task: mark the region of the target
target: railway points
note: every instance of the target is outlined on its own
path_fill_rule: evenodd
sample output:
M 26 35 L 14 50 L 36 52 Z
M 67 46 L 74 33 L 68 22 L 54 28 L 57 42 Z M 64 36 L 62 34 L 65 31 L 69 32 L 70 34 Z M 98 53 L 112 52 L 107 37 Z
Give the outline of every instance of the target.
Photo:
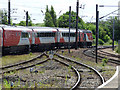
M 102 74 L 101 73 L 101 70 L 99 74 L 95 75 L 97 74 L 93 73 L 94 70 L 90 70 L 90 68 L 89 66 L 87 70 L 86 64 L 85 66 L 81 66 L 81 61 L 70 59 L 73 58 L 71 55 L 66 57 L 65 52 L 66 54 L 66 49 L 61 49 L 63 50 L 59 50 L 51 51 L 55 53 L 51 54 L 53 55 L 53 58 L 51 59 L 49 59 L 49 55 L 51 55 L 50 50 L 50 52 L 46 52 L 38 56 L 34 59 L 34 58 L 27 62 L 23 62 L 19 65 L 23 67 L 19 67 L 18 63 L 12 66 L 7 66 L 10 68 L 8 69 L 4 69 L 8 67 L 3 67 L 3 73 L 5 74 L 3 78 L 5 79 L 6 77 L 9 81 L 11 77 L 13 81 L 15 78 L 16 82 L 19 78 L 20 80 L 20 82 L 23 83 L 23 87 L 25 84 L 25 82 L 32 82 L 28 80 L 34 80 L 33 81 L 38 85 L 38 88 L 40 85 L 38 83 L 43 80 L 44 83 L 46 83 L 46 86 L 48 84 L 49 80 L 53 79 L 54 80 L 50 82 L 56 81 L 59 77 L 59 80 L 61 77 L 64 81 L 65 79 L 68 81 L 65 81 L 66 85 L 64 84 L 60 84 L 59 89 L 62 85 L 65 87 L 63 88 L 76 87 L 77 86 L 77 88 L 96 88 L 103 83 L 107 80 L 108 80 L 106 77 L 104 82 L 102 75 L 104 76 L 106 75 Z M 78 56 L 79 55 L 81 56 L 83 51 L 87 48 L 82 48 L 76 51 L 78 51 L 78 52 L 76 52 L 73 50 L 72 49 L 70 54 L 74 55 L 74 53 L 77 53 L 75 57 L 74 58 Z M 78 74 L 78 71 L 81 76 L 80 77 L 80 81 L 77 81 L 78 79 L 74 71 L 76 69 Z M 30 75 L 30 68 L 34 68 L 32 73 Z M 58 52 L 65 56 L 63 56 L 55 54 Z M 62 72 L 67 72 L 64 75 L 60 74 Z M 98 78 L 98 76 L 96 76 L 100 74 L 100 77 L 102 77 L 102 79 Z M 39 76 L 41 78 L 38 80 L 35 78 Z M 27 80 L 27 77 L 32 77 L 31 79 Z M 43 78 L 39 75 L 45 76 L 44 79 L 41 79 Z M 59 74 L 58 73 L 53 71 L 59 71 Z M 95 67 L 98 70 L 97 73 L 99 72 L 99 69 Z M 22 75 L 18 74 L 16 73 L 22 73 Z M 75 69 L 71 69 L 72 66 Z M 42 86 L 45 87 L 46 87 L 45 84 Z M 9 75 L 10 75 L 10 77 L 6 76 Z M 53 72 L 53 74 L 49 72 Z M 16 69 L 16 70 L 14 69 L 15 67 Z M 113 70 L 112 67 L 111 70 Z M 37 71 L 37 73 L 34 72 Z M 103 73 L 105 73 L 106 72 L 102 72 Z M 55 82 L 53 83 L 58 83 L 56 82 Z M 76 82 L 78 84 L 75 84 Z M 81 51 L 80 53 L 79 50 Z M 14 80 L 13 82 L 15 83 Z M 53 87 L 54 89 L 54 84 Z M 62 64 L 62 68 L 61 66 Z M 60 82 L 62 82 L 61 80 Z M 75 86 L 73 85 L 77 85 Z M 40 60 L 41 59 L 43 60 Z M 85 62 L 85 59 L 84 60 Z M 58 67 L 59 66 L 61 67 Z M 20 68 L 22 69 L 19 69 Z M 64 69 L 65 68 L 67 69 Z M 55 73 L 57 74 L 54 74 Z M 73 76 L 70 76 L 71 75 Z M 57 87 L 57 84 L 56 85 Z
M 114 75 L 108 80 L 103 84 L 99 86 L 96 90 L 105 90 L 110 89 L 114 90 L 118 89 L 119 90 L 120 84 L 119 80 L 120 80 L 119 78 L 120 74 L 120 68 L 119 63 L 120 65 L 119 58 L 119 54 L 114 52 L 113 50 L 112 52 L 112 49 L 108 47 L 109 48 L 104 49 L 104 47 L 101 47 L 101 50 L 100 47 L 98 51 L 99 59 L 107 58 L 109 62 L 114 63 L 115 63 L 119 66 L 116 66 L 116 71 Z M 86 50 L 85 53 L 87 56 L 90 51 L 91 55 L 88 56 L 93 57 L 94 57 L 95 54 L 92 52 L 94 52 L 94 48 L 92 51 L 92 49 L 90 50 Z
M 13 65 L 13 67 L 12 66 L 8 66 L 9 67 L 9 69 L 7 69 L 7 72 L 5 68 L 7 68 L 7 67 L 5 67 L 3 68 L 3 73 L 7 75 L 7 74 L 11 76 L 8 77 L 8 76 L 5 76 L 3 78 L 8 78 L 8 80 L 10 80 L 10 78 L 14 76 L 13 80 L 15 79 L 18 79 L 19 76 L 21 82 L 24 83 L 24 82 L 28 82 L 28 81 L 31 82 L 31 81 L 27 80 L 27 77 L 26 76 L 28 76 L 29 78 L 30 68 L 35 68 L 33 69 L 34 72 L 36 70 L 39 72 L 36 74 L 35 73 L 32 73 L 30 74 L 31 77 L 34 77 L 35 80 L 37 84 L 39 81 L 35 79 L 35 77 L 34 76 L 36 76 L 36 75 L 40 76 L 42 74 L 44 75 L 44 73 L 48 73 L 49 72 L 49 70 L 51 70 L 54 71 L 54 68 L 56 70 L 57 68 L 59 69 L 61 67 L 62 68 L 63 67 L 64 68 L 66 67 L 67 64 L 68 70 L 67 70 L 70 74 L 68 74 L 73 76 L 68 76 L 66 77 L 67 73 L 66 73 L 66 75 L 62 75 L 62 74 L 60 74 L 60 72 L 59 72 L 59 75 L 57 74 L 57 72 L 55 71 L 58 77 L 59 76 L 62 75 L 62 78 L 65 79 L 69 78 L 68 81 L 66 83 L 68 82 L 68 83 L 73 83 L 69 85 L 69 84 L 67 84 L 68 86 L 67 86 L 69 88 L 69 87 L 73 86 L 73 88 L 76 88 L 77 85 L 79 84 L 79 85 L 81 85 L 81 86 L 79 86 L 80 89 L 82 87 L 84 88 L 87 87 L 90 88 L 90 87 L 96 87 L 102 84 L 101 83 L 103 83 L 104 81 L 102 82 L 101 79 L 95 73 L 93 73 L 93 71 L 91 70 L 92 68 L 90 69 L 90 67 L 87 67 L 87 66 L 81 66 L 82 64 L 75 62 L 75 60 L 74 61 L 67 61 L 70 60 L 70 58 L 65 58 L 65 57 L 64 58 L 63 57 L 61 58 L 59 57 L 59 61 L 57 57 L 58 57 L 57 54 L 54 53 L 54 56 L 53 59 L 49 59 L 49 56 L 50 54 L 46 55 L 46 53 L 43 53 L 43 55 L 40 55 L 38 56 L 39 59 L 35 58 L 35 59 L 31 60 L 27 63 L 24 62 L 24 63 L 22 63 L 20 65 L 24 66 L 22 68 L 17 65 Z M 77 80 L 77 78 L 75 74 L 73 71 L 71 71 L 71 68 L 73 68 L 75 71 L 78 71 L 76 72 L 77 74 L 85 74 L 78 77 L 78 80 Z M 59 66 L 59 65 L 56 65 L 60 63 L 56 63 L 56 61 L 61 63 L 65 65 L 62 65 L 62 67 L 61 67 L 61 64 L 59 68 L 57 66 Z M 78 81 L 80 79 L 81 80 L 80 78 L 82 76 L 82 82 L 84 82 L 81 84 L 81 83 L 79 83 L 80 81 Z M 51 74 L 49 73 L 48 77 L 50 77 L 51 76 L 51 77 L 54 77 L 55 79 L 56 75 L 55 76 L 51 76 Z M 15 72 L 20 73 L 20 72 L 22 73 L 22 76 L 19 74 L 16 75 L 16 73 Z M 41 60 L 40 61 L 37 61 L 38 60 L 41 58 L 42 59 L 44 57 L 44 60 L 41 61 Z M 94 86 L 94 84 L 92 84 L 92 82 L 95 82 L 96 81 L 96 83 L 95 86 Z M 86 86 L 85 83 L 87 84 L 87 82 L 89 82 L 89 84 L 88 84 L 89 86 Z M 71 80 L 70 79 L 73 79 L 72 81 L 74 81 L 74 83 L 73 82 L 71 82 Z M 45 71 L 41 71 L 43 68 Z M 11 73 L 15 73 L 12 76 Z M 47 60 L 47 61 L 44 62 L 44 60 Z M 56 63 L 54 67 L 54 63 Z M 50 60 L 47 60 L 47 58 Z M 89 75 L 89 73 L 92 73 Z M 84 75 L 87 77 L 84 77 Z M 40 80 L 43 80 L 42 78 Z M 83 72 L 80 71 L 82 70 Z M 46 56 L 44 57 L 44 55 Z M 41 62 L 40 64 L 39 62 Z M 44 66 L 44 64 L 46 65 Z M 39 67 L 41 67 L 41 69 Z M 16 68 L 16 70 L 14 68 Z M 13 69 L 15 70 L 13 71 Z M 59 70 L 57 70 L 58 72 Z M 27 73 L 28 71 L 29 73 Z M 74 74 L 72 74 L 73 72 Z M 95 77 L 93 77 L 95 75 Z M 63 78 L 64 76 L 65 78 Z M 52 62 L 52 65 L 51 62 Z M 26 74 L 25 74 L 26 71 Z M 87 75 L 88 72 L 88 75 Z M 42 56 L 40 57 L 40 56 Z M 45 58 L 46 57 L 46 59 Z M 74 62 L 72 63 L 72 62 Z M 32 63 L 30 64 L 30 63 Z M 11 69 L 10 68 L 11 67 Z M 65 70 L 63 69 L 63 70 Z M 60 71 L 62 71 L 60 70 Z M 14 71 L 16 71 L 14 72 Z M 18 71 L 20 71 L 18 72 Z M 40 73 L 42 73 L 40 74 Z M 100 75 L 98 74 L 98 75 Z M 48 78 L 48 79 L 50 79 Z M 34 80 L 32 79 L 32 80 Z M 46 80 L 44 79 L 44 80 Z M 15 82 L 13 81 L 13 82 Z M 98 82 L 98 81 L 100 81 Z M 90 84 L 91 83 L 91 85 Z M 38 84 L 38 85 L 40 85 Z M 37 60 L 36 60 L 37 59 Z M 37 62 L 36 61 L 37 61 Z M 50 65 L 50 66 L 49 66 Z M 79 66 L 80 65 L 80 66 Z M 44 66 L 44 67 L 43 67 Z M 13 69 L 12 68 L 13 68 Z M 28 68 L 28 69 L 27 69 Z M 45 69 L 44 68 L 45 68 Z M 82 68 L 82 69 L 81 69 Z M 88 68 L 88 69 L 87 69 Z M 48 71 L 47 71 L 48 70 Z M 70 71 L 69 71 L 70 70 Z M 24 73 L 23 73 L 24 72 Z M 44 72 L 44 73 L 43 73 Z M 79 73 L 78 72 L 79 72 Z M 50 75 L 50 76 L 49 75 Z M 75 75 L 75 76 L 74 76 Z M 46 77 L 47 77 L 47 76 Z M 70 78 L 69 77 L 70 77 Z M 84 77 L 84 78 L 83 78 Z M 74 79 L 73 79 L 74 78 Z M 75 79 L 76 78 L 76 79 Z M 30 79 L 31 80 L 31 79 Z M 76 81 L 77 80 L 77 81 Z M 87 80 L 87 81 L 86 81 Z M 97 81 L 96 80 L 97 80 Z M 63 86 L 64 86 L 64 85 Z M 66 87 L 66 86 L 65 86 Z M 72 88 L 71 89 L 72 89 Z

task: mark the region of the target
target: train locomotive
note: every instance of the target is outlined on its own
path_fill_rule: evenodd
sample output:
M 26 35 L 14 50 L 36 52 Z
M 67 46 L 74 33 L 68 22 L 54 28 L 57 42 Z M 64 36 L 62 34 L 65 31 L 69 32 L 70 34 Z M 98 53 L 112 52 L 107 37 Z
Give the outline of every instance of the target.
M 68 48 L 68 44 L 69 44 L 71 48 L 75 47 L 76 30 L 75 29 L 71 29 L 70 32 L 70 45 L 69 42 L 69 29 L 65 28 L 60 28 L 42 27 L 30 27 L 14 26 L 10 26 L 0 25 L 0 45 L 2 48 L 2 53 L 3 55 L 7 53 L 27 52 L 34 51 L 38 51 L 50 49 L 53 49 L 57 47 L 60 48 Z M 92 32 L 89 30 L 80 30 L 79 28 L 78 33 L 77 40 L 79 48 L 80 47 L 91 46 L 93 41 Z

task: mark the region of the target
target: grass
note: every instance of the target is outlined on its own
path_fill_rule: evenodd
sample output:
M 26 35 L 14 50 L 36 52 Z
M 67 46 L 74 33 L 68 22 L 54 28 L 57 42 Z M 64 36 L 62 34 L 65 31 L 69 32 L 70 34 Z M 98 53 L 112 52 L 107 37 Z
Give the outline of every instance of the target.
M 0 90 L 2 90 L 2 85 L 0 83 Z
M 115 50 L 116 53 L 118 53 L 118 47 L 116 47 Z
M 73 56 L 70 56 L 72 58 L 77 60 L 75 61 L 79 61 L 83 63 L 93 67 L 97 69 L 102 69 L 103 73 L 106 75 L 114 75 L 115 71 L 115 68 L 111 66 L 106 63 L 108 60 L 106 59 L 102 61 L 97 63 L 89 60 L 82 60 L 81 58 L 77 57 L 74 58 Z M 68 57 L 69 56 L 68 53 L 67 55 L 65 51 L 63 54 Z M 103 65 L 104 62 L 104 67 Z M 109 71 L 110 69 L 111 71 Z M 111 69 L 112 67 L 112 70 Z M 107 72 L 104 72 L 105 71 Z
M 113 45 L 108 42 L 107 42 L 102 45 L 98 44 L 98 46 L 106 46 Z M 114 45 L 118 45 L 118 44 L 115 40 Z M 93 43 L 92 42 L 92 46 L 95 46 L 97 44 Z
M 5 79 L 2 81 L 4 81 L 3 86 L 3 88 L 11 88 L 11 86 L 9 82 Z
M 3 56 L 1 60 L 0 58 L 0 61 L 2 61 L 2 66 L 4 66 L 17 63 L 23 61 L 30 59 L 38 55 L 38 53 L 29 53 L 31 54 L 18 55 L 11 55 Z

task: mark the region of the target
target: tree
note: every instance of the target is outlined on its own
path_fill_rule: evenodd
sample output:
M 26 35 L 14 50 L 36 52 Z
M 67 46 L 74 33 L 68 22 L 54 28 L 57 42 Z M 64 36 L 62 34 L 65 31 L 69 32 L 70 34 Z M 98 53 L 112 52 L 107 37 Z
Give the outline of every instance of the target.
M 46 12 L 45 15 L 45 19 L 44 20 L 45 26 L 50 27 L 54 27 L 54 25 L 52 19 L 52 18 L 49 12 Z
M 7 11 L 5 9 L 4 13 L 1 9 L 0 12 L 1 24 L 6 24 L 7 25 L 8 24 L 7 17 Z
M 69 26 L 69 21 L 68 23 L 69 17 L 69 15 L 66 15 L 65 14 L 61 15 L 58 19 L 58 27 L 63 27 L 61 28 L 65 27 L 65 28 Z
M 44 22 L 45 26 L 50 27 L 57 27 L 57 23 L 56 14 L 54 10 L 53 6 L 51 6 L 51 10 L 48 9 L 48 4 L 46 7 L 45 17 Z
M 30 15 L 28 15 L 28 26 L 32 26 L 33 25 Z
M 100 21 L 99 25 L 104 29 L 105 32 L 106 30 L 106 35 L 108 35 L 112 40 L 113 28 L 113 17 L 110 17 L 108 20 L 104 21 Z M 120 30 L 119 32 L 120 28 L 120 27 L 119 23 L 120 25 L 120 20 L 116 17 L 114 17 L 115 24 L 114 25 L 114 30 L 115 28 L 114 33 L 115 39 L 116 41 L 120 40 Z M 105 36 L 104 39 L 106 38 Z
M 57 27 L 57 22 L 56 24 L 57 19 L 56 18 L 56 14 L 54 10 L 53 6 L 51 6 L 50 15 L 51 15 L 54 26 Z
M 28 26 L 32 26 L 33 25 L 30 15 L 28 15 Z M 26 21 L 20 21 L 19 25 L 22 26 L 26 26 Z
M 46 12 L 50 13 L 49 12 L 48 5 L 46 5 Z
M 61 27 L 66 27 L 64 28 L 69 27 L 69 12 L 67 12 L 65 13 L 58 18 L 58 26 Z M 75 28 L 76 26 L 76 14 L 73 10 L 71 13 L 71 28 Z M 79 20 L 78 27 L 78 28 L 83 29 L 87 28 L 86 27 L 86 25 L 84 21 L 79 17 L 78 18 L 78 22 Z
M 20 21 L 19 25 L 22 26 L 26 26 L 26 22 L 24 21 Z

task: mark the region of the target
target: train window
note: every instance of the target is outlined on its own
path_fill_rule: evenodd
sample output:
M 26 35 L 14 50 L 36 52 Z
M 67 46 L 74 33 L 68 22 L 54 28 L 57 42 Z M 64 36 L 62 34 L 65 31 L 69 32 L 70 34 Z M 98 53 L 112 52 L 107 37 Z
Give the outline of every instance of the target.
M 29 36 L 27 32 L 22 32 L 21 34 L 21 38 L 29 38 Z
M 29 31 L 29 38 L 31 38 L 31 35 Z
M 16 31 L 16 35 L 17 37 L 17 33 Z
M 83 40 L 86 40 L 86 34 L 84 34 L 84 36 Z
M 48 33 L 41 32 L 43 33 L 37 33 L 37 36 L 35 37 L 55 37 L 55 33 L 54 32 L 50 33 L 52 32 L 46 32 Z
M 70 37 L 75 37 L 75 33 L 70 33 Z
M 62 36 L 65 37 L 65 33 L 62 33 Z
M 69 37 L 69 33 L 62 33 L 62 36 L 65 37 Z M 70 33 L 70 37 L 75 37 L 75 33 Z
M 68 37 L 69 35 L 69 33 L 62 33 L 63 38 L 64 37 Z
M 19 37 L 20 36 L 20 32 L 18 32 Z

